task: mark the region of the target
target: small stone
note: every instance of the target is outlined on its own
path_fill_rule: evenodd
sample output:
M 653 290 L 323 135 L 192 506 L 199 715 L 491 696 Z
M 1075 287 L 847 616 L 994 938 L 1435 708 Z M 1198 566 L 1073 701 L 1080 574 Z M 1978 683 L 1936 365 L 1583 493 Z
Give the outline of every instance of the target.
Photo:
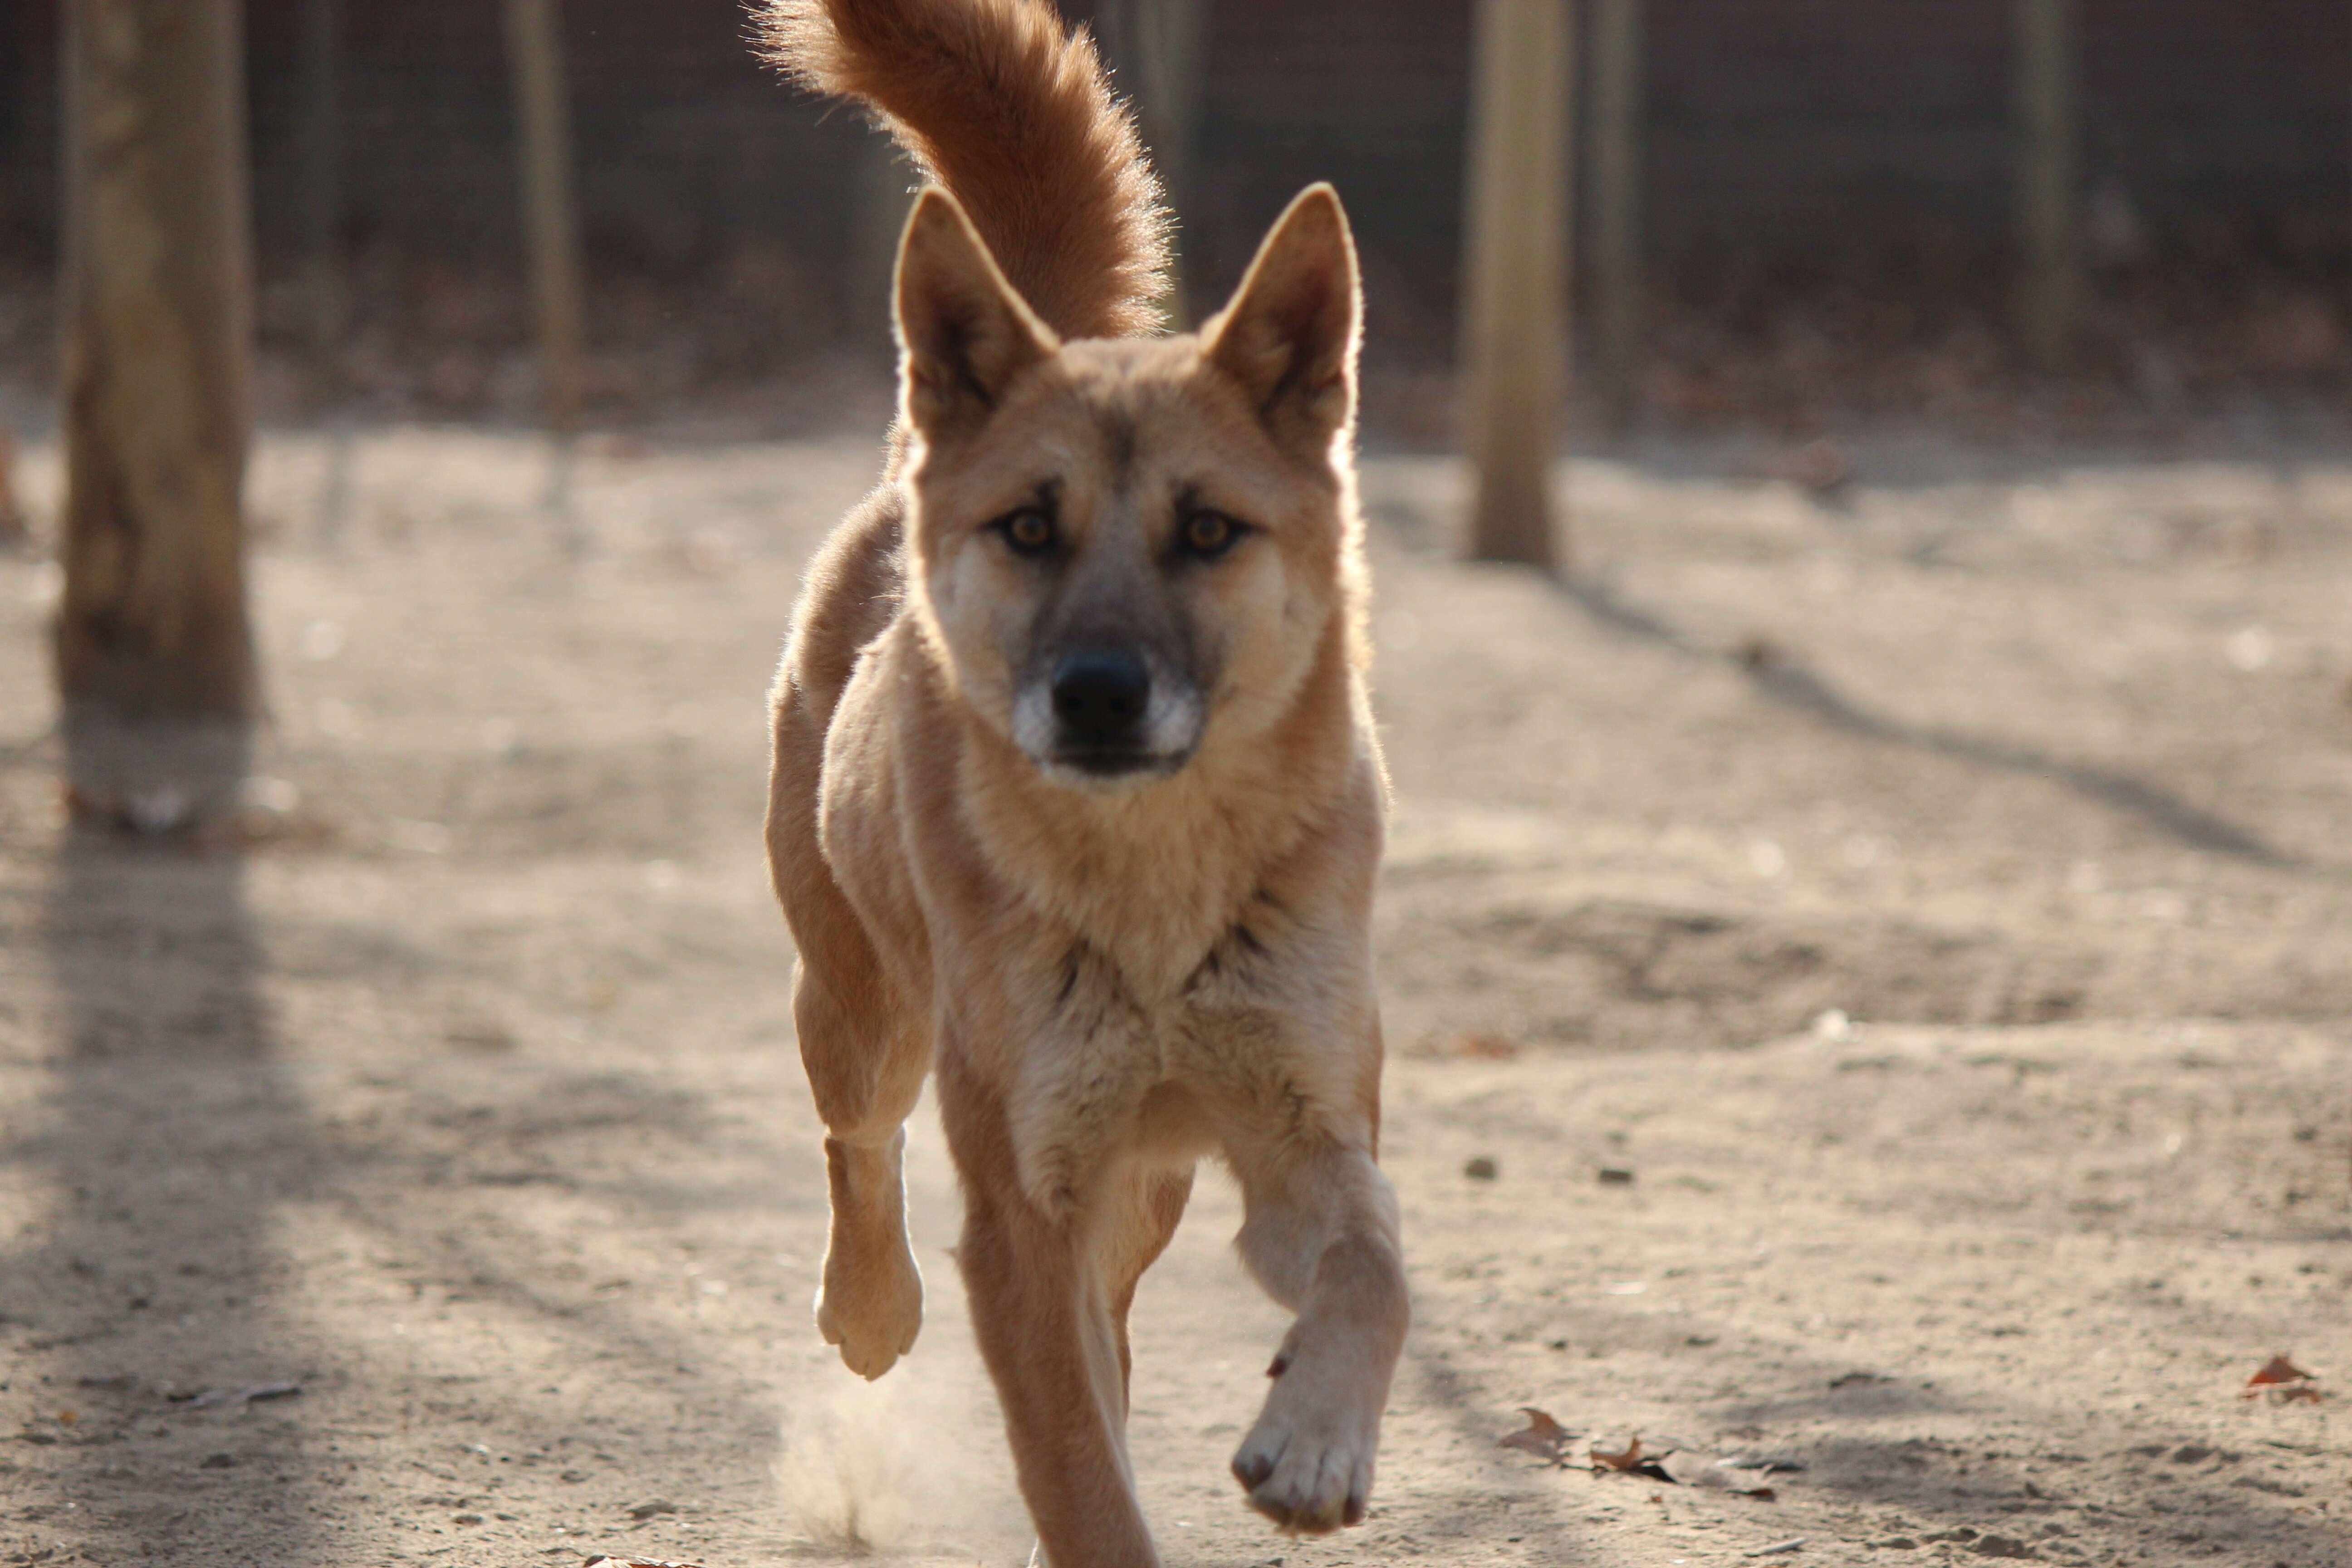
M 1489 1182 L 1496 1180 L 1499 1174 L 1499 1165 L 1493 1156 L 1481 1155 L 1471 1158 L 1464 1167 L 1464 1174 L 1468 1179 Z
M 1632 1169 L 1621 1167 L 1601 1167 L 1597 1173 L 1597 1179 L 1601 1185 L 1631 1185 L 1636 1181 L 1636 1174 Z

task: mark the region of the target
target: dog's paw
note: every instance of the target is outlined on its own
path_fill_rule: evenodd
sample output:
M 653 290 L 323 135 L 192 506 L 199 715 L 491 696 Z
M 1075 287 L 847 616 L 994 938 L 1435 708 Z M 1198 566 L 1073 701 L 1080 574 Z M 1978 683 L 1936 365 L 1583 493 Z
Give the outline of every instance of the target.
M 826 1342 L 838 1346 L 845 1366 L 868 1380 L 878 1378 L 911 1348 L 919 1334 L 922 1317 L 922 1285 L 915 1260 L 903 1245 L 877 1256 L 859 1258 L 845 1256 L 846 1249 L 836 1244 L 827 1255 L 822 1285 L 815 1304 L 815 1323 Z
M 1287 1534 L 1320 1534 L 1360 1522 L 1364 1517 L 1372 1481 L 1381 1410 L 1376 1404 L 1368 1409 L 1344 1387 L 1318 1386 L 1295 1364 L 1278 1380 L 1257 1423 L 1235 1453 L 1231 1468 L 1253 1506 Z

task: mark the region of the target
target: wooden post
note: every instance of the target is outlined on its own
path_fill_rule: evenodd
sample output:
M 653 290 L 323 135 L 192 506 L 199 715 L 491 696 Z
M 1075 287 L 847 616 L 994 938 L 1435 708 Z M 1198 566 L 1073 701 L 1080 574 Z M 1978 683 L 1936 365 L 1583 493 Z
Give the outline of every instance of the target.
M 1644 0 L 1597 0 L 1593 21 L 1591 107 L 1596 373 L 1605 413 L 1612 426 L 1621 430 L 1631 425 L 1638 405 L 1643 312 L 1643 218 L 1644 142 L 1643 132 Z
M 2020 254 L 2019 307 L 2021 337 L 2033 367 L 2047 375 L 2068 369 L 2074 344 L 2082 289 L 2077 186 L 2079 182 L 2071 0 L 2016 0 L 2017 101 L 2016 118 Z
M 1562 375 L 1569 218 L 1571 0 L 1479 0 L 1475 15 L 1469 155 L 1463 353 L 1468 452 L 1475 486 L 1470 548 L 1474 558 L 1554 567 L 1549 475 Z
M 1103 45 L 1134 110 L 1139 132 L 1161 182 L 1170 208 L 1179 220 L 1191 209 L 1205 22 L 1205 0 L 1105 0 L 1097 13 Z M 1171 244 L 1166 292 L 1160 304 L 1171 331 L 1190 325 L 1180 247 Z
M 535 345 L 546 423 L 562 447 L 579 428 L 583 398 L 583 335 L 582 266 L 573 202 L 569 121 L 555 0 L 506 0 L 505 15 L 518 113 L 523 219 L 535 323 Z
M 302 15 L 298 109 L 304 326 L 313 402 L 325 404 L 340 392 L 344 303 L 341 250 L 342 222 L 342 141 L 340 102 L 343 0 L 306 0 Z
M 14 432 L 8 426 L 0 423 L 0 552 L 13 549 L 28 542 L 30 536 L 29 522 L 16 498 L 15 479 L 16 449 Z
M 66 95 L 63 423 L 68 452 L 62 549 L 66 584 L 54 634 L 57 676 L 69 721 L 136 724 L 249 719 L 258 704 L 247 614 L 241 501 L 248 433 L 253 319 L 240 0 L 71 0 L 63 16 Z

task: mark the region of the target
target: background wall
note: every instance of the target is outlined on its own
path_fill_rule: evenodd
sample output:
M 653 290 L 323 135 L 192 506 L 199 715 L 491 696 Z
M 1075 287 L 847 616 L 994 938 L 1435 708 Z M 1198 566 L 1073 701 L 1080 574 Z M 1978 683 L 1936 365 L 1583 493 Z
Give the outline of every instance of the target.
M 1823 289 L 1899 300 L 1901 310 L 1997 310 L 2007 248 L 2010 10 L 2006 0 L 1650 0 L 1648 202 L 1659 304 L 1725 324 Z M 584 231 L 600 278 L 710 283 L 740 306 L 711 351 L 757 359 L 867 325 L 871 247 L 845 242 L 873 184 L 871 139 L 854 115 L 803 101 L 751 57 L 739 0 L 565 0 Z M 2224 292 L 2287 275 L 2322 279 L 2352 257 L 2352 10 L 2338 0 L 2081 0 L 2085 186 L 2096 195 L 2093 239 L 2117 261 L 2186 268 L 2197 288 Z M 1470 6 L 1452 0 L 1212 0 L 1194 210 L 1182 215 L 1194 285 L 1210 296 L 1231 283 L 1265 220 L 1307 179 L 1336 180 L 1360 226 L 1381 353 L 1410 362 L 1441 363 L 1450 348 Z M 505 306 L 464 302 L 447 278 L 510 276 L 519 254 L 508 82 L 498 6 L 484 0 L 371 0 L 348 5 L 344 54 L 346 243 L 365 275 L 455 330 Z M 56 0 L 12 0 L 0 9 L 0 265 L 42 274 L 56 234 Z M 295 131 L 302 0 L 250 0 L 257 217 L 265 274 L 283 274 L 299 250 L 299 166 Z M 608 286 L 597 329 L 610 335 L 687 307 Z

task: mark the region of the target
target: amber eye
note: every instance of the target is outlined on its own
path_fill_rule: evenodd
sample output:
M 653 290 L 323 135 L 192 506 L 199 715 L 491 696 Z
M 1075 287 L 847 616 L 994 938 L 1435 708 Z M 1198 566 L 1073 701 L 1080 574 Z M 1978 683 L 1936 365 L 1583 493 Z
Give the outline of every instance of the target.
M 1185 550 L 1197 556 L 1214 557 L 1228 551 L 1243 532 L 1242 526 L 1231 518 L 1216 511 L 1200 510 L 1186 515 L 1181 527 L 1181 539 Z
M 1058 538 L 1054 521 L 1043 511 L 1032 509 L 1016 512 L 1004 519 L 997 525 L 1008 542 L 1016 552 L 1025 555 L 1040 554 L 1053 547 Z

